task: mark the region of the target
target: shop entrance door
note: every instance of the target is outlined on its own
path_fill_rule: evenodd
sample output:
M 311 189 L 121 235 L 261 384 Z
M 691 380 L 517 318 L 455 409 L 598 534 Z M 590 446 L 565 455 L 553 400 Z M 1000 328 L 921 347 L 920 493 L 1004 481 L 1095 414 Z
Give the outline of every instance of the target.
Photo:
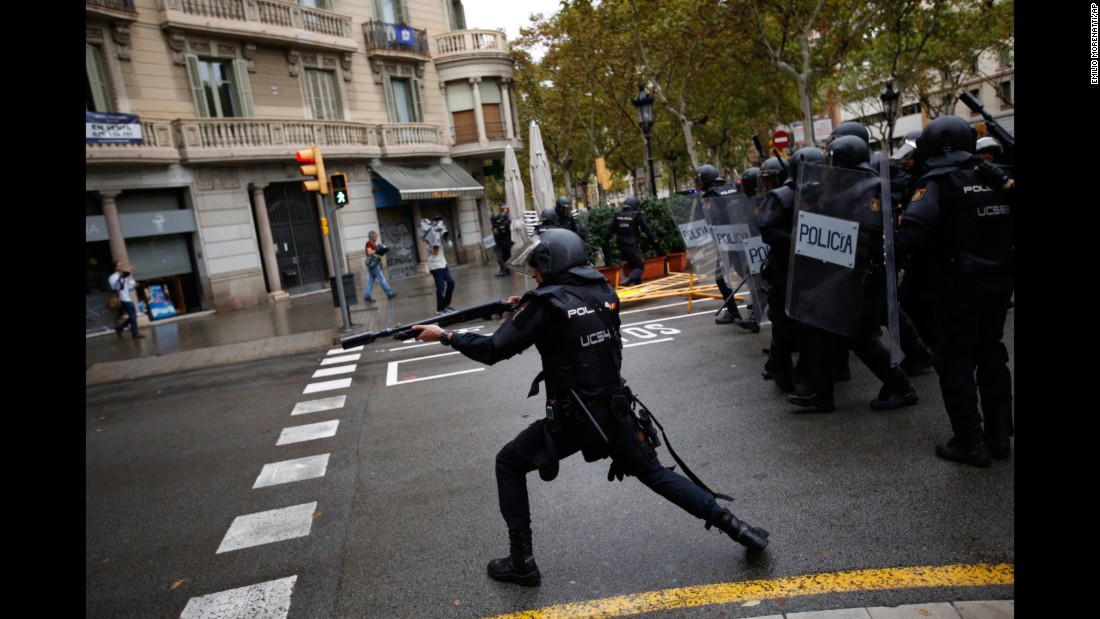
M 328 279 L 319 214 L 311 194 L 301 191 L 300 184 L 271 185 L 264 190 L 281 284 L 284 291 L 292 295 L 315 291 L 323 288 Z

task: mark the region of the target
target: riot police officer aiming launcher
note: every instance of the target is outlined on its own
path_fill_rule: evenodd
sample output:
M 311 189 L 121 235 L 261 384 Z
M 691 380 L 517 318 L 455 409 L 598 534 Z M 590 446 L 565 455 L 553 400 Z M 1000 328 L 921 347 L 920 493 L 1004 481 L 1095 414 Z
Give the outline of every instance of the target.
M 552 481 L 558 474 L 559 461 L 580 452 L 588 463 L 611 457 L 608 480 L 632 476 L 662 496 L 703 521 L 708 529 L 713 526 L 756 553 L 768 545 L 768 532 L 749 526 L 717 503 L 716 498 L 729 498 L 712 492 L 694 478 L 690 479 L 662 465 L 656 455 L 657 439 L 649 424 L 655 422 L 620 376 L 622 357 L 618 296 L 603 276 L 589 264 L 584 241 L 575 232 L 553 228 L 534 236 L 510 262 L 508 267 L 539 282 L 535 290 L 507 299 L 517 307 L 492 335 L 452 332 L 434 324 L 413 325 L 419 341 L 436 341 L 488 366 L 514 356 L 534 345 L 539 352 L 542 366 L 527 395 L 538 395 L 541 382 L 545 389 L 545 417 L 532 423 L 501 449 L 495 458 L 500 510 L 509 531 L 509 554 L 489 562 L 486 570 L 492 579 L 528 586 L 539 586 L 542 577 L 533 555 L 532 523 L 527 490 L 527 474 L 537 470 L 542 481 Z

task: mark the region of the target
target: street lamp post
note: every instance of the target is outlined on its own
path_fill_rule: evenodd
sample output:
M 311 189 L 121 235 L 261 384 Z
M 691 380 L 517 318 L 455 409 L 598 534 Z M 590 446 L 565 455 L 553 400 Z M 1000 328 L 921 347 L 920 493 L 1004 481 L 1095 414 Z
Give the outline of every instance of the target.
M 647 160 L 650 192 L 652 197 L 657 197 L 651 141 L 651 130 L 654 122 L 653 109 L 655 98 L 646 91 L 645 84 L 639 84 L 639 92 L 633 101 L 633 105 L 638 109 L 639 124 L 643 132 L 646 142 Z
M 894 91 L 892 87 L 893 82 L 889 81 L 880 96 L 883 112 L 886 116 L 887 120 L 887 139 L 883 150 L 888 157 L 892 151 L 892 145 L 894 126 L 898 112 L 900 94 Z

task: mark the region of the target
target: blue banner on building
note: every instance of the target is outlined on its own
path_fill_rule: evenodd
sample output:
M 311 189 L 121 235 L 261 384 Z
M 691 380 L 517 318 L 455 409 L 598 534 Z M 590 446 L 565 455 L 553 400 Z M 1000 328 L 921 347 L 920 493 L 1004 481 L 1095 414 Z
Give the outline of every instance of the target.
M 413 29 L 411 27 L 394 24 L 394 29 L 397 43 L 399 44 L 412 46 L 415 45 L 415 38 Z
M 86 111 L 86 144 L 143 144 L 142 128 L 139 117 L 133 114 L 111 113 L 103 113 Z

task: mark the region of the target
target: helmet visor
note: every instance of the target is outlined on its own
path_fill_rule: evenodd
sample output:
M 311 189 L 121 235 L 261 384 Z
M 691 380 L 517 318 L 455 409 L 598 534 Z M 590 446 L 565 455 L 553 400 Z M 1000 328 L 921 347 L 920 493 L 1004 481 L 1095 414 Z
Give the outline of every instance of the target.
M 507 264 L 508 269 L 518 274 L 529 277 L 533 277 L 536 265 L 535 258 L 535 249 L 540 245 L 541 241 L 538 234 L 534 234 L 513 256 Z

